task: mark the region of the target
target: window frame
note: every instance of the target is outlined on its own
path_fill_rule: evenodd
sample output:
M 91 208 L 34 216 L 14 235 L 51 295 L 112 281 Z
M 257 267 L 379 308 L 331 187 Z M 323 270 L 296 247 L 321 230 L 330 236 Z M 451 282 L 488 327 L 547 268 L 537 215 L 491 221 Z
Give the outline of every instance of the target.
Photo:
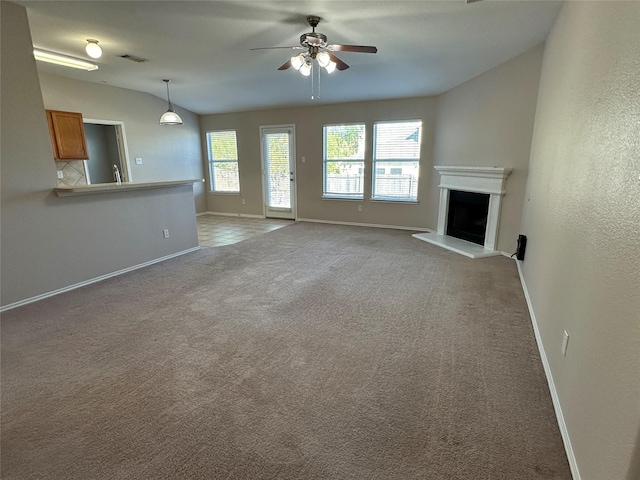
M 372 152 L 371 185 L 370 200 L 375 201 L 409 203 L 418 203 L 418 186 L 420 165 L 422 157 L 422 139 L 423 121 L 420 119 L 407 119 L 403 120 L 377 121 L 373 123 L 372 142 Z M 378 125 L 385 124 L 404 124 L 414 123 L 419 123 L 418 158 L 401 158 L 403 157 L 378 159 L 376 157 L 377 152 L 378 130 Z M 415 181 L 415 196 L 381 195 L 376 195 L 376 177 L 378 174 L 378 170 L 389 168 L 389 169 L 398 168 L 392 165 L 396 164 L 411 163 L 416 162 L 418 174 Z M 388 164 L 381 168 L 379 164 Z M 412 189 L 410 188 L 410 195 Z
M 323 174 L 323 180 L 322 199 L 363 200 L 364 196 L 365 179 L 367 169 L 366 164 L 366 152 L 367 146 L 366 142 L 367 134 L 366 122 L 353 122 L 351 123 L 338 123 L 324 124 L 322 129 L 323 139 L 322 147 L 323 151 Z M 327 159 L 327 127 L 341 127 L 343 126 L 357 126 L 362 128 L 362 158 L 355 159 L 351 158 L 337 158 Z M 337 162 L 352 164 L 358 169 L 358 175 L 360 178 L 361 192 L 353 194 L 337 193 L 331 193 L 327 192 L 327 164 Z
M 207 146 L 208 163 L 209 173 L 209 193 L 226 194 L 240 194 L 240 182 L 239 167 L 238 150 L 237 131 L 234 129 L 221 129 L 219 130 L 210 130 L 205 133 L 205 139 Z M 212 139 L 210 138 L 213 134 L 228 133 L 233 132 L 235 143 L 235 159 L 213 159 L 212 144 Z M 236 163 L 237 183 L 238 187 L 237 190 L 221 190 L 216 189 L 215 174 L 215 163 Z

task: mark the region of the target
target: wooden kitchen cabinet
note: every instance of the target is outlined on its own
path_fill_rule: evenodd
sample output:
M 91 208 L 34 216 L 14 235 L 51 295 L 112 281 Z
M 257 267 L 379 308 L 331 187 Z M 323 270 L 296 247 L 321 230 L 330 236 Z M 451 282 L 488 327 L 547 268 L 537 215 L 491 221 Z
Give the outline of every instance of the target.
M 84 130 L 83 118 L 81 113 L 50 110 L 46 110 L 54 157 L 55 161 L 82 160 L 86 160 L 89 158 L 86 140 Z

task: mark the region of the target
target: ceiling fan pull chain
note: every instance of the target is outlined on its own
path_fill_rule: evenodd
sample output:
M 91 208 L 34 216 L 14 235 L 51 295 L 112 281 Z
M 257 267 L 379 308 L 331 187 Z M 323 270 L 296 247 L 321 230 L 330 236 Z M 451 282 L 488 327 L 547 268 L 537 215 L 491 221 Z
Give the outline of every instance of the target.
M 314 100 L 314 70 L 316 70 L 312 68 L 311 75 L 311 100 Z

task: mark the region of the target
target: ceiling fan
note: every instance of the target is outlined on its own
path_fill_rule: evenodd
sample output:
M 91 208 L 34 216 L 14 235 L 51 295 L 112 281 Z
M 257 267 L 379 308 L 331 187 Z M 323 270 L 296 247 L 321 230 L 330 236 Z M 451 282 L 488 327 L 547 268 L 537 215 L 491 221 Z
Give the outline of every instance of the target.
M 280 70 L 285 70 L 291 67 L 299 71 L 302 75 L 309 76 L 311 72 L 313 60 L 316 60 L 320 66 L 325 68 L 329 74 L 336 69 L 342 71 L 350 67 L 335 55 L 331 52 L 377 53 L 377 48 L 373 46 L 348 45 L 334 44 L 328 44 L 326 35 L 315 31 L 315 30 L 321 19 L 317 16 L 307 16 L 307 22 L 312 28 L 312 32 L 306 33 L 300 36 L 300 46 L 264 47 L 254 48 L 250 50 L 277 49 L 284 49 L 305 50 L 307 51 L 294 56 L 277 69 Z

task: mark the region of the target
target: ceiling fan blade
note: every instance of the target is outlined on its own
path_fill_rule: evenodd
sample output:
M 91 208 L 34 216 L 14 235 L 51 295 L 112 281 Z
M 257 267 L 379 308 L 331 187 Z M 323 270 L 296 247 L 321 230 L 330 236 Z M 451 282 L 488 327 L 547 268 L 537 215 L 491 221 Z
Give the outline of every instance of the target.
M 262 47 L 252 48 L 249 50 L 257 50 L 276 49 L 306 49 L 306 47 L 298 46 L 275 46 L 273 47 Z
M 291 67 L 291 60 L 289 59 L 288 61 L 283 64 L 283 65 L 278 68 L 278 70 L 285 70 Z
M 340 71 L 341 71 L 345 70 L 349 68 L 349 65 L 348 65 L 336 56 L 330 52 L 326 52 L 328 53 L 332 61 L 336 63 L 336 69 Z
M 356 52 L 361 53 L 377 53 L 377 48 L 374 46 L 347 45 L 332 44 L 326 47 L 328 50 L 333 51 Z

